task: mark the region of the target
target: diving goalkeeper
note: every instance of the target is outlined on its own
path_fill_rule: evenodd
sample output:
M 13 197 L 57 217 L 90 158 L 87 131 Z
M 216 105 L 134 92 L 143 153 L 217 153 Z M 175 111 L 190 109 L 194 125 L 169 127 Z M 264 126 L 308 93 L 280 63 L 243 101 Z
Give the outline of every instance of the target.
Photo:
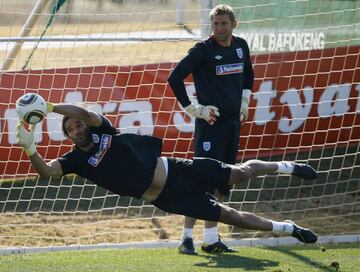
M 226 188 L 230 185 L 248 182 L 250 178 L 271 173 L 280 173 L 298 176 L 304 179 L 315 179 L 317 175 L 316 171 L 308 165 L 289 162 L 266 162 L 258 160 L 250 160 L 239 166 L 229 165 L 216 160 L 205 158 L 198 158 L 193 160 L 161 156 L 162 140 L 155 137 L 130 134 L 120 134 L 104 116 L 73 105 L 48 103 L 48 112 L 53 112 L 63 115 L 62 128 L 64 133 L 74 144 L 73 150 L 48 163 L 37 153 L 34 141 L 34 125 L 27 131 L 21 122 L 16 126 L 16 137 L 28 156 L 32 165 L 41 176 L 48 177 L 54 176 L 58 177 L 71 173 L 90 179 L 94 183 L 119 195 L 135 197 L 146 201 L 166 212 L 188 216 L 199 219 L 220 222 L 246 229 L 287 233 L 304 243 L 316 243 L 317 235 L 311 230 L 301 227 L 290 221 L 279 222 L 264 218 L 251 213 L 236 210 L 218 202 L 208 191 Z

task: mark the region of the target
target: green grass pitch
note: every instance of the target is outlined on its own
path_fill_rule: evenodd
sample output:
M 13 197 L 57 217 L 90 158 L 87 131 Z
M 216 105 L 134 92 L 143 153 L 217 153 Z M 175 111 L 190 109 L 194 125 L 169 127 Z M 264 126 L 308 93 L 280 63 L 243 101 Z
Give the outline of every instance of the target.
M 235 271 L 244 271 L 248 272 L 255 271 L 284 272 L 305 272 L 320 271 L 329 272 L 333 271 L 346 272 L 359 271 L 360 263 L 360 244 L 355 242 L 350 244 L 297 246 L 293 247 L 276 247 L 272 248 L 262 247 L 238 247 L 239 253 L 213 255 L 201 253 L 197 256 L 178 255 L 176 248 L 148 249 L 134 249 L 75 251 L 70 251 L 43 253 L 6 255 L 0 256 L 0 271 L 5 272 L 42 271 L 46 272 L 55 271 L 97 272 L 126 271 L 146 272 L 151 271 L 171 272 L 180 271 L 224 271 L 228 272 Z

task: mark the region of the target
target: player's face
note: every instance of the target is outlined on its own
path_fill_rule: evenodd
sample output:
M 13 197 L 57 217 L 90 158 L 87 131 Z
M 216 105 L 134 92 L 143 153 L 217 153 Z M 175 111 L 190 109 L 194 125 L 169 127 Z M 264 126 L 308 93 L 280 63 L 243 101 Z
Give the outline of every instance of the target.
M 232 36 L 233 30 L 236 26 L 236 21 L 231 21 L 228 15 L 216 15 L 212 17 L 211 21 L 211 25 L 213 34 L 218 42 L 219 42 L 223 45 L 229 46 L 231 43 Z
M 90 146 L 93 144 L 91 140 L 88 132 L 89 132 L 88 128 L 84 122 L 82 121 L 70 118 L 70 119 L 66 121 L 65 128 L 67 132 L 68 136 L 78 147 L 82 148 L 86 148 Z

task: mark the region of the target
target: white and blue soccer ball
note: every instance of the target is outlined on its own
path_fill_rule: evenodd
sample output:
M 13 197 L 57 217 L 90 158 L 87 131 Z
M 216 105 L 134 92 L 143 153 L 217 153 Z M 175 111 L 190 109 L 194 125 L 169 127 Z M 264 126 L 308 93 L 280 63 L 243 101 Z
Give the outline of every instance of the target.
M 47 107 L 46 102 L 43 97 L 37 94 L 33 93 L 27 93 L 19 98 L 16 102 L 16 112 L 20 120 L 24 121 L 26 123 L 31 124 L 35 124 L 40 122 L 47 114 Z

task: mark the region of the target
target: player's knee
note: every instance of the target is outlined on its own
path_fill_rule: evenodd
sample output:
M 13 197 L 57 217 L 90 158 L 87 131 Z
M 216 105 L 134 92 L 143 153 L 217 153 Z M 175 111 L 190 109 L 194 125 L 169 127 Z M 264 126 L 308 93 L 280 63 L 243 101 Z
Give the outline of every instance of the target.
M 229 183 L 232 184 L 237 184 L 243 182 L 247 182 L 255 173 L 253 167 L 250 165 L 252 164 L 244 164 L 240 166 L 236 166 L 232 167 L 232 170 L 230 175 L 230 179 Z
M 240 166 L 242 169 L 245 175 L 249 178 L 254 177 L 256 175 L 256 171 L 259 167 L 259 160 L 257 160 L 253 159 L 246 162 Z

